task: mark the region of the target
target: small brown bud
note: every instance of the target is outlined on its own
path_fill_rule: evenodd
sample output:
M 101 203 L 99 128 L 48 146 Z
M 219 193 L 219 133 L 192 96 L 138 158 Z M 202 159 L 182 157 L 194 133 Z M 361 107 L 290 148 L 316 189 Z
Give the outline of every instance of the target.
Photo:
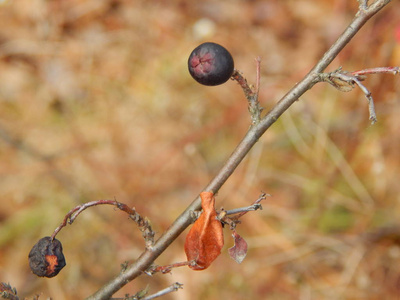
M 60 241 L 56 239 L 52 240 L 51 237 L 45 237 L 41 239 L 34 245 L 29 254 L 29 264 L 31 269 L 33 273 L 40 277 L 46 277 L 50 278 L 56 276 L 60 271 L 66 264 L 64 256 L 62 252 L 62 245 Z

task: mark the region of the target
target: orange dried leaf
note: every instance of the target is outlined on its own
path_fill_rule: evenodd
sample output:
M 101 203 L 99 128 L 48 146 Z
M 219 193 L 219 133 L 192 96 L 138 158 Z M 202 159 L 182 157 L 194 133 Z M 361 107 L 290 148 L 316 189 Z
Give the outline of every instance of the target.
M 193 225 L 186 238 L 185 245 L 185 251 L 188 261 L 195 261 L 197 265 L 190 265 L 188 266 L 194 270 L 203 270 L 209 267 L 212 262 L 220 255 L 224 243 L 222 225 L 220 221 L 216 219 L 217 215 L 215 209 L 215 199 L 212 192 L 203 192 L 200 194 L 203 212 Z

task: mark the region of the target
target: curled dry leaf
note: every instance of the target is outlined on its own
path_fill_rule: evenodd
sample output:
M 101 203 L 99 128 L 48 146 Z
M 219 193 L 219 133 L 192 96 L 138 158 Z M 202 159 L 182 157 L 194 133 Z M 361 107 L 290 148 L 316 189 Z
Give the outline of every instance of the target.
M 234 246 L 228 249 L 228 251 L 232 259 L 233 259 L 239 264 L 243 261 L 247 254 L 247 247 L 248 249 L 247 242 L 234 230 L 232 235 L 234 239 Z
M 193 225 L 186 238 L 185 245 L 185 251 L 188 261 L 194 261 L 196 265 L 190 265 L 188 266 L 194 270 L 203 270 L 209 267 L 212 262 L 220 255 L 224 243 L 222 225 L 220 221 L 216 218 L 217 216 L 215 209 L 215 199 L 212 192 L 203 192 L 200 194 L 203 212 Z

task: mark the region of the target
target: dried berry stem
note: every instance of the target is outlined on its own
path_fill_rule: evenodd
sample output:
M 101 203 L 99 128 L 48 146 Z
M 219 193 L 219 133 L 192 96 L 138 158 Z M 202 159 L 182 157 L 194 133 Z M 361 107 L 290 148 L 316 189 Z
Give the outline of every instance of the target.
M 99 205 L 114 205 L 119 209 L 127 213 L 132 220 L 137 224 L 139 228 L 142 233 L 143 238 L 145 239 L 146 247 L 149 248 L 154 244 L 154 233 L 148 220 L 140 216 L 134 209 L 127 206 L 126 204 L 118 202 L 115 200 L 96 200 L 79 205 L 74 208 L 68 212 L 63 221 L 55 230 L 50 238 L 53 240 L 63 227 L 67 226 L 67 224 L 72 224 L 81 212 L 91 207 Z
M 239 71 L 235 69 L 231 77 L 234 80 L 238 82 L 242 89 L 248 102 L 248 109 L 251 115 L 252 125 L 259 123 L 263 109 L 260 105 L 258 99 L 259 88 L 260 82 L 260 70 L 261 58 L 257 56 L 256 61 L 256 86 L 254 87 L 249 85 L 246 79 Z
M 242 88 L 246 98 L 248 99 L 252 97 L 255 93 L 250 87 L 247 82 L 246 78 L 236 69 L 235 69 L 231 77 L 233 80 L 237 81 L 237 82 L 241 87 Z

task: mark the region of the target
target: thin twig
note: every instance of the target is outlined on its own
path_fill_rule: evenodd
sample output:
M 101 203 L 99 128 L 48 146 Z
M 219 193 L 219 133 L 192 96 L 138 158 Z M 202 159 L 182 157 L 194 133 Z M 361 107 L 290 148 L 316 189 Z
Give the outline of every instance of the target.
M 358 77 L 360 76 L 374 74 L 391 74 L 396 75 L 400 74 L 400 67 L 379 67 L 375 68 L 372 68 L 356 71 L 350 73 L 350 74 Z
M 148 275 L 151 276 L 156 273 L 160 272 L 163 274 L 170 273 L 173 268 L 181 267 L 184 266 L 193 265 L 194 261 L 185 261 L 183 262 L 179 262 L 167 265 L 161 266 L 153 266 L 151 267 L 147 270 L 144 272 Z
M 140 300 L 150 300 L 158 297 L 163 296 L 169 293 L 177 291 L 180 289 L 183 289 L 183 284 L 182 284 L 178 282 L 175 283 L 169 287 L 162 290 L 156 293 L 146 297 Z
M 155 234 L 151 227 L 149 221 L 139 215 L 134 209 L 129 207 L 125 204 L 119 202 L 115 200 L 96 200 L 79 205 L 69 211 L 64 218 L 62 222 L 55 230 L 51 236 L 52 241 L 60 231 L 66 226 L 73 223 L 80 213 L 89 208 L 94 206 L 101 205 L 111 205 L 115 206 L 119 209 L 127 213 L 132 220 L 137 224 L 141 232 L 146 244 L 146 248 L 151 248 L 154 243 L 154 236 Z
M 348 91 L 352 90 L 355 83 L 359 87 L 364 94 L 367 99 L 368 103 L 369 113 L 369 119 L 372 125 L 377 122 L 376 111 L 375 113 L 374 102 L 371 93 L 359 80 L 363 80 L 365 75 L 351 75 L 351 73 L 345 72 L 340 69 L 335 71 L 330 73 L 325 73 L 321 74 L 321 80 L 328 82 L 333 86 L 342 91 Z
M 261 66 L 261 57 L 259 56 L 255 59 L 256 63 L 256 81 L 255 92 L 257 96 L 255 97 L 258 99 L 259 92 L 260 86 L 261 70 L 260 72 Z
M 64 218 L 64 219 L 61 224 L 57 227 L 51 236 L 51 239 L 54 240 L 54 239 L 59 232 L 68 224 L 72 224 L 78 215 L 84 210 L 88 208 L 96 205 L 107 204 L 115 205 L 117 201 L 113 200 L 96 200 L 98 201 L 94 201 L 82 204 L 77 206 L 69 211 Z
M 129 299 L 136 300 L 149 300 L 157 298 L 165 295 L 172 292 L 178 291 L 179 289 L 183 289 L 183 284 L 179 283 L 180 282 L 175 282 L 175 283 L 168 287 L 153 294 L 146 297 L 142 296 L 142 294 L 146 295 L 147 293 L 147 289 L 139 292 L 136 294 L 132 296 L 126 296 L 123 298 L 110 298 L 110 300 L 131 300 Z
M 307 91 L 316 84 L 319 76 L 341 51 L 351 40 L 367 21 L 389 3 L 391 0 L 377 0 L 361 13 L 357 13 L 355 17 L 349 25 L 337 40 L 303 79 L 299 82 L 256 124 L 250 128 L 243 139 L 239 144 L 218 173 L 204 189 L 206 191 L 212 191 L 215 195 L 221 187 L 232 174 L 243 159 L 258 140 L 273 123 L 294 103 Z M 155 260 L 191 223 L 191 211 L 199 210 L 201 206 L 201 201 L 199 195 L 196 198 L 155 243 L 153 247 L 143 252 L 140 256 L 133 264 L 129 266 L 125 272 L 121 273 L 104 285 L 95 293 L 86 299 L 95 300 L 108 299 L 116 292 L 129 282 L 133 280 L 142 274 L 144 270 L 148 269 Z
M 256 201 L 254 201 L 252 205 L 235 209 L 229 210 L 223 210 L 219 212 L 218 213 L 218 218 L 223 224 L 227 224 L 229 225 L 231 230 L 234 230 L 239 223 L 240 223 L 239 219 L 250 211 L 260 210 L 263 208 L 262 207 L 260 203 L 261 201 L 266 199 L 266 197 L 271 195 L 264 193 L 262 193 Z M 234 215 L 236 216 L 231 217 L 229 216 Z
M 261 205 L 260 204 L 261 201 L 266 199 L 267 196 L 271 196 L 270 195 L 263 192 L 259 197 L 257 200 L 255 200 L 252 206 L 261 206 L 256 209 L 262 209 Z M 251 210 L 245 210 L 241 212 L 239 212 L 239 213 L 236 217 L 235 215 L 235 219 L 238 219 L 242 217 L 242 216 L 246 214 Z
M 329 83 L 333 86 L 341 91 L 347 92 L 354 88 L 354 84 L 358 86 L 364 94 L 367 99 L 368 103 L 369 113 L 369 119 L 373 125 L 377 120 L 374 103 L 371 93 L 361 82 L 366 79 L 366 75 L 377 74 L 391 74 L 396 75 L 400 73 L 400 67 L 376 67 L 352 72 L 348 72 L 344 71 L 340 68 L 332 72 L 328 73 L 320 73 L 320 81 L 324 81 Z
M 255 211 L 261 209 L 263 209 L 262 208 L 261 204 L 257 203 L 258 204 L 253 204 L 249 206 L 245 207 L 238 208 L 230 210 L 222 211 L 224 212 L 224 216 L 228 216 L 230 215 L 246 213 L 250 211 Z

